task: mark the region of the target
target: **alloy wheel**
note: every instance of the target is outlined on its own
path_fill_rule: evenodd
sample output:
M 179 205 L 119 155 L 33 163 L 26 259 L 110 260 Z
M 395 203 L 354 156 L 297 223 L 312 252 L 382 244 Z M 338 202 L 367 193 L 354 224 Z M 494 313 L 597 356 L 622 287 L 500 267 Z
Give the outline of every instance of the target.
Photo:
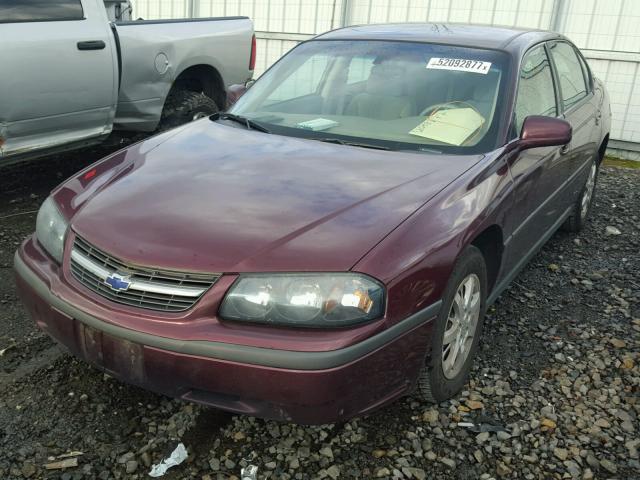
M 442 345 L 442 365 L 444 376 L 449 379 L 455 378 L 461 370 L 471 350 L 480 314 L 481 303 L 480 280 L 476 274 L 469 274 L 459 285 L 453 300 L 447 320 Z
M 593 163 L 590 170 L 588 179 L 587 180 L 581 202 L 581 212 L 580 210 L 581 219 L 585 219 L 589 210 L 591 202 L 595 188 L 595 184 L 597 169 L 596 163 Z

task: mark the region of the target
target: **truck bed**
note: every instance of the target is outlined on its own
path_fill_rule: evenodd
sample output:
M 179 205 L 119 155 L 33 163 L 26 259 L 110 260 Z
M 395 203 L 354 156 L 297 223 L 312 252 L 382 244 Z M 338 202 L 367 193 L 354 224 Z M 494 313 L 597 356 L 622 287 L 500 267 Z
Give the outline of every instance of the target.
M 249 66 L 253 26 L 248 17 L 214 17 L 208 18 L 169 20 L 141 20 L 117 22 L 114 27 L 120 58 L 120 86 L 116 116 L 114 125 L 117 129 L 152 131 L 157 127 L 165 100 L 173 83 L 186 69 L 209 68 L 210 75 L 219 76 L 221 88 L 248 80 L 252 75 Z

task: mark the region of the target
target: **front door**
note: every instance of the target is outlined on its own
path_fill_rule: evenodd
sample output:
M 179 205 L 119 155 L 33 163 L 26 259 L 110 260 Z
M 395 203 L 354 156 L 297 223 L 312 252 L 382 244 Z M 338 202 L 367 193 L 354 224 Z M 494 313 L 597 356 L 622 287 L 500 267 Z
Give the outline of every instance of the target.
M 514 184 L 512 193 L 511 210 L 507 217 L 507 243 L 505 251 L 505 273 L 510 271 L 524 262 L 551 228 L 557 223 L 563 212 L 556 202 L 563 182 L 570 170 L 570 160 L 565 148 L 554 146 L 525 150 L 511 160 L 510 169 Z M 533 115 L 542 115 L 556 117 L 560 115 L 551 66 L 544 43 L 531 48 L 525 55 L 521 65 L 514 115 L 514 130 L 519 135 L 526 117 Z
M 38 0 L 1 0 L 0 5 L 0 43 L 3 53 L 0 80 L 0 136 L 4 144 L 0 147 L 1 157 L 27 153 L 39 149 L 94 137 L 109 132 L 115 109 L 117 90 L 117 59 L 114 52 L 112 34 L 100 1 L 87 2 L 83 5 L 80 0 L 58 0 L 54 2 Z

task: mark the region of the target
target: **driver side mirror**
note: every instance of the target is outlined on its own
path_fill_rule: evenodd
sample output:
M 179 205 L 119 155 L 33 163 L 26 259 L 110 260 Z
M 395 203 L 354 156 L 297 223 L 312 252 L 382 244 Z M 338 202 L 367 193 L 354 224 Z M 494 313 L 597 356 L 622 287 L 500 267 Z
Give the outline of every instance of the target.
M 558 118 L 543 116 L 533 115 L 525 118 L 519 139 L 515 143 L 516 148 L 522 150 L 541 147 L 566 145 L 572 140 L 572 127 L 567 121 Z
M 230 108 L 234 104 L 235 104 L 240 97 L 256 82 L 253 79 L 249 80 L 243 84 L 234 84 L 228 87 L 227 94 L 226 109 Z

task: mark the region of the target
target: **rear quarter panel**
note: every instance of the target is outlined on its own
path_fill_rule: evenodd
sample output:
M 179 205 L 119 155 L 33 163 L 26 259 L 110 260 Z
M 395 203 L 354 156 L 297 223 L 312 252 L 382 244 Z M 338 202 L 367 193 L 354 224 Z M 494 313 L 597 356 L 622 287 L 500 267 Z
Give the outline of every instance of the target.
M 138 21 L 117 23 L 116 27 L 121 47 L 122 69 L 116 124 L 119 128 L 136 130 L 151 131 L 157 127 L 165 100 L 176 78 L 186 69 L 195 65 L 210 65 L 218 71 L 225 86 L 246 81 L 253 73 L 248 69 L 253 29 L 252 23 L 248 18 L 233 18 L 202 19 L 179 21 Z

